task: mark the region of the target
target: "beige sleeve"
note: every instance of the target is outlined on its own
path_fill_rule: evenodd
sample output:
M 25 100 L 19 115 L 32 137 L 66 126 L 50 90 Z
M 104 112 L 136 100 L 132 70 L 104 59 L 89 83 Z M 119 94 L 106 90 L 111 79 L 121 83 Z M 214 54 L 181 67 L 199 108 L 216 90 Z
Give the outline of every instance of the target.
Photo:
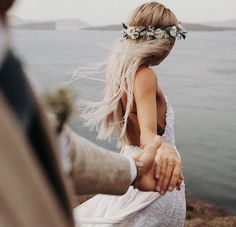
M 77 194 L 81 195 L 86 194 L 95 194 L 99 193 L 104 194 L 109 194 L 120 195 L 125 193 L 128 189 L 131 183 L 130 168 L 130 164 L 128 159 L 120 155 L 100 147 L 73 132 L 69 127 L 66 127 L 64 131 L 69 149 L 72 166 L 71 176 L 74 183 Z

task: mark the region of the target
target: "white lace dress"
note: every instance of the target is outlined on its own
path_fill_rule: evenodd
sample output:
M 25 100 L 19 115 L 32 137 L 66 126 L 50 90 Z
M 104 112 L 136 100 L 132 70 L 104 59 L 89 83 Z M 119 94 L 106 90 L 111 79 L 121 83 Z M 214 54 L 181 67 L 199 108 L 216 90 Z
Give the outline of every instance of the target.
M 185 186 L 183 182 L 180 191 L 175 190 L 171 192 L 167 192 L 163 197 L 157 192 L 142 192 L 136 189 L 131 186 L 126 194 L 122 196 L 100 195 L 96 196 L 74 209 L 74 214 L 76 225 L 84 227 L 98 226 L 103 227 L 144 227 L 179 227 L 184 226 L 185 215 L 186 211 L 185 192 Z M 164 141 L 173 146 L 175 146 L 174 124 L 174 112 L 166 97 L 167 108 L 165 132 L 162 137 Z M 132 146 L 124 145 L 121 151 L 122 155 L 131 156 L 141 153 L 140 148 Z

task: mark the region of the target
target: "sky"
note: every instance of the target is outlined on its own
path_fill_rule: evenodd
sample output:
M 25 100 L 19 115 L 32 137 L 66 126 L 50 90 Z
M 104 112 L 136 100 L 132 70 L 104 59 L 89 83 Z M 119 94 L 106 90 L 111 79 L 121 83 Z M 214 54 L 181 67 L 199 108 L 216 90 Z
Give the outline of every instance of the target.
M 127 17 L 134 8 L 143 3 L 149 1 L 137 0 L 17 0 L 13 8 L 10 13 L 18 16 L 24 19 L 49 20 L 54 19 L 62 19 L 66 18 L 73 19 L 77 18 L 85 21 L 93 25 L 98 25 L 119 24 L 127 18 Z M 181 22 L 190 22 L 199 23 L 213 21 L 219 21 L 223 20 L 236 19 L 236 0 L 158 0 L 174 11 Z

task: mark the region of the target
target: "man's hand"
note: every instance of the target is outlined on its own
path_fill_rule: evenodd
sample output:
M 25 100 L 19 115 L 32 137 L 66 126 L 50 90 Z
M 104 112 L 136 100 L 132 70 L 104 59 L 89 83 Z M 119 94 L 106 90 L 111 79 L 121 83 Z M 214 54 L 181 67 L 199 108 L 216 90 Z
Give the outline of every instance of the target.
M 136 157 L 134 157 L 134 159 L 136 162 L 140 162 L 143 164 L 142 171 L 142 175 L 141 179 L 136 180 L 135 183 L 135 187 L 142 191 L 155 191 L 156 180 L 158 180 L 155 177 L 155 167 L 156 163 L 155 159 L 157 150 L 161 145 L 161 138 L 158 136 L 156 136 L 151 144 L 146 146 L 142 152 L 141 154 Z

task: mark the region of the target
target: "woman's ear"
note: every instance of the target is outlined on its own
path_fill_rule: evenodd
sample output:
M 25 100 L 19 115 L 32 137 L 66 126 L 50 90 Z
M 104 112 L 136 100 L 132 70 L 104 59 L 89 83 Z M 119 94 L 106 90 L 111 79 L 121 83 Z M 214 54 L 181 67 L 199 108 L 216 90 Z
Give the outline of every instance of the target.
M 10 9 L 15 0 L 1 0 L 0 3 L 0 14 L 1 16 L 5 16 L 6 12 Z

